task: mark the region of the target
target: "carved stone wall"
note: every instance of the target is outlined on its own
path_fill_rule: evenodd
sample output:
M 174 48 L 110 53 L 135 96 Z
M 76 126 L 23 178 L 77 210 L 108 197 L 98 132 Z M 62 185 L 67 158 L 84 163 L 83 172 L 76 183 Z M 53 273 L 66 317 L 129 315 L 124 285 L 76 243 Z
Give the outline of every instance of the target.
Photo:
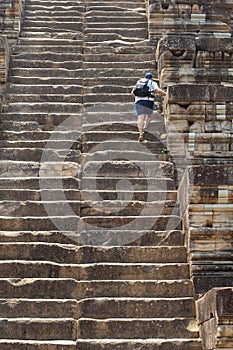
M 22 18 L 24 0 L 5 0 L 0 2 L 0 28 L 1 32 L 0 39 L 0 91 L 1 93 L 4 89 L 8 72 L 8 69 L 10 49 L 11 45 L 15 43 L 18 37 L 20 31 Z
M 233 286 L 232 248 L 233 244 L 233 188 L 232 163 L 233 145 L 232 141 L 233 133 L 232 119 L 233 111 L 233 61 L 232 57 L 233 49 L 232 29 L 233 25 L 233 2 L 229 0 L 150 0 L 148 8 L 150 37 L 157 47 L 157 63 L 159 83 L 162 88 L 168 89 L 168 99 L 165 106 L 165 120 L 170 152 L 178 161 L 176 162 L 180 168 L 189 166 L 188 177 L 179 193 L 185 215 L 185 226 L 187 230 L 187 242 L 189 246 L 196 292 L 198 294 L 204 293 L 214 286 Z

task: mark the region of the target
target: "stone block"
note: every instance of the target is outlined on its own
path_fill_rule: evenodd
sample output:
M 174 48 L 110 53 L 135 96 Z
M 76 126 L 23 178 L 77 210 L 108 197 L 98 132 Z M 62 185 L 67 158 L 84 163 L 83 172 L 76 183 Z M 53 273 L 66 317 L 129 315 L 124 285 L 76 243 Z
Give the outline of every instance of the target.
M 232 346 L 233 339 L 232 334 L 233 327 L 231 321 L 233 314 L 233 288 L 215 288 L 210 291 L 200 298 L 197 304 L 198 306 L 198 319 L 200 326 L 201 334 L 203 341 L 204 349 L 206 350 L 219 349 L 224 343 L 224 347 L 229 348 Z

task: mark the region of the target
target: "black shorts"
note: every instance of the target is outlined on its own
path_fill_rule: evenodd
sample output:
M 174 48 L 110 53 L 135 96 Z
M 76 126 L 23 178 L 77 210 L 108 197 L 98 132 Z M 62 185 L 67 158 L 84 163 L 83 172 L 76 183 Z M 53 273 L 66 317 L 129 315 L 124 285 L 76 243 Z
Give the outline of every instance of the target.
M 135 107 L 137 115 L 146 114 L 153 114 L 154 102 L 155 101 L 147 100 L 140 100 L 135 103 Z

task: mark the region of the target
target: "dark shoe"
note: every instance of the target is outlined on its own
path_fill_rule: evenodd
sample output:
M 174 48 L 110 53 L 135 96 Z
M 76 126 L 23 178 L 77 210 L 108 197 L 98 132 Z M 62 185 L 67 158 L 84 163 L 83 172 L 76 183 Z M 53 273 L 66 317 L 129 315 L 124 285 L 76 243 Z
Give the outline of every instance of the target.
M 144 135 L 140 134 L 138 140 L 139 142 L 143 141 L 143 136 Z

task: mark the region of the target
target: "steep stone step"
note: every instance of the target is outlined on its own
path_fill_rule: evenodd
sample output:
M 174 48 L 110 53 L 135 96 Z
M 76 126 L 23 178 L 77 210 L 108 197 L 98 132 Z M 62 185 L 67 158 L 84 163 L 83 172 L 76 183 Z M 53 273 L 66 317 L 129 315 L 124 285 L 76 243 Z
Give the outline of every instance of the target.
M 79 317 L 81 311 L 77 301 L 73 299 L 74 300 L 60 299 L 31 299 L 22 299 L 18 298 L 16 299 L 0 299 L 0 306 L 1 318 L 12 319 L 17 315 L 17 318 L 37 318 L 39 314 L 41 318 L 50 318 L 48 319 L 57 318 L 73 318 L 75 319 Z
M 36 39 L 31 43 L 29 38 L 19 38 L 20 44 L 12 47 L 11 53 L 13 58 L 14 58 L 11 64 L 14 64 L 14 60 L 19 58 L 26 53 L 30 56 L 30 54 L 46 54 L 44 53 L 53 54 L 55 58 L 60 53 L 63 57 L 65 49 L 68 56 L 71 54 L 76 53 L 76 60 L 81 60 L 83 53 L 83 41 L 72 40 L 68 39 L 65 43 L 63 39 L 44 39 L 44 43 L 41 39 Z M 25 56 L 25 60 L 27 60 L 27 56 Z M 62 61 L 66 61 L 65 57 Z
M 11 140 L 8 140 L 7 137 L 4 140 L 0 141 L 0 143 L 1 147 L 10 149 L 11 148 L 26 148 L 24 149 L 31 148 L 29 149 L 38 148 L 43 148 L 47 147 L 48 151 L 51 143 L 51 148 L 49 149 L 56 150 L 62 150 L 66 149 L 69 153 L 69 150 L 80 148 L 80 142 L 78 141 L 74 142 L 71 146 L 71 142 L 67 140 L 61 141 L 63 140 L 52 141 L 46 140 L 48 139 L 42 140 L 35 140 L 35 141 L 30 139 L 28 140 L 24 139 L 15 141 Z M 3 163 L 4 162 L 3 160 L 1 166 L 5 167 Z M 51 131 L 46 129 L 45 131 Z M 21 162 L 18 163 L 22 163 L 22 160 Z M 43 130 L 42 128 L 41 131 Z M 33 130 L 28 130 L 31 131 Z
M 127 52 L 125 53 L 122 48 L 122 50 L 115 50 L 115 52 L 110 53 L 112 52 L 101 53 L 101 51 L 97 50 L 90 49 L 86 51 L 86 47 L 85 50 L 85 62 L 95 63 L 98 59 L 99 62 L 107 62 L 109 63 L 114 62 L 112 63 L 122 62 L 126 63 L 127 62 L 131 62 L 135 61 L 135 54 L 137 53 L 137 62 L 134 63 L 139 63 L 142 61 L 153 61 L 154 59 L 154 55 L 153 50 L 151 47 L 151 52 L 144 52 L 144 50 L 137 52 L 136 48 L 133 51 L 131 47 L 132 52 Z M 91 51 L 90 53 L 88 52 Z
M 107 22 L 107 20 L 101 23 L 99 21 L 98 26 L 100 28 L 102 28 L 102 32 L 103 31 L 107 29 L 114 31 L 118 29 L 129 28 L 127 20 L 122 19 L 118 22 L 112 22 L 108 20 Z M 134 21 L 134 28 L 146 29 L 147 28 L 147 24 L 143 18 L 142 20 L 138 21 Z M 91 30 L 93 29 L 94 31 L 96 28 L 96 22 L 92 22 L 92 18 L 90 18 L 86 24 L 86 29 L 90 31 Z
M 98 70 L 109 68 L 122 68 L 127 69 L 127 68 L 131 69 L 131 68 L 135 67 L 135 69 L 144 69 L 146 64 L 147 67 L 147 70 L 153 70 L 154 68 L 154 63 L 150 61 L 134 62 L 136 61 L 126 62 L 100 62 L 96 61 L 95 63 L 93 62 L 88 62 L 84 61 L 86 62 L 83 65 L 84 69 L 92 69 L 94 68 Z M 127 91 L 124 92 L 128 93 L 127 92 L 129 93 L 129 85 Z M 111 85 L 108 87 L 110 90 Z
M 2 298 L 6 296 L 13 299 L 18 298 L 51 299 L 57 298 L 62 299 L 66 298 L 80 300 L 85 298 L 114 297 L 129 297 L 154 298 L 155 294 L 158 298 L 162 298 L 191 297 L 192 295 L 192 283 L 188 280 L 184 280 L 156 281 L 152 280 L 142 281 L 119 281 L 115 280 L 109 281 L 94 280 L 90 281 L 78 281 L 74 279 L 66 278 L 41 278 L 36 279 L 32 278 L 14 279 L 6 279 L 2 278 L 0 281 L 0 297 Z
M 93 226 L 96 230 L 96 234 L 95 239 L 98 239 L 98 230 L 101 237 L 101 229 L 108 229 L 122 231 L 122 228 L 126 230 L 130 228 L 130 223 L 133 230 L 141 231 L 144 227 L 146 232 L 149 230 L 161 231 L 166 230 L 171 226 L 174 229 L 181 229 L 181 220 L 179 216 L 175 215 L 171 215 L 170 217 L 166 215 L 150 216 L 151 215 L 145 216 L 143 211 L 140 216 L 129 216 L 123 217 L 119 215 L 119 216 L 83 216 L 80 219 L 80 229 L 88 232 L 89 229 L 93 229 Z
M 86 28 L 84 32 L 85 35 L 87 40 L 89 41 L 90 39 L 103 37 L 103 41 L 107 41 L 110 37 L 111 39 L 117 36 L 127 37 L 131 37 L 136 38 L 140 37 L 144 38 L 147 34 L 147 30 L 146 26 L 141 28 L 134 27 L 133 29 L 131 28 L 124 28 L 114 29 L 114 35 L 112 30 L 108 28 L 101 28 L 99 27 L 90 29 Z
M 76 342 L 74 341 L 63 340 L 53 341 L 55 340 L 48 341 L 26 340 L 15 339 L 13 340 L 0 339 L 0 350 L 10 350 L 14 349 L 23 350 L 76 350 Z
M 93 227 L 92 228 L 88 227 L 88 230 L 85 230 L 80 227 L 80 233 L 78 238 L 78 242 L 82 242 L 82 244 L 91 245 L 102 245 L 109 246 L 113 245 L 118 246 L 124 245 L 141 246 L 159 246 L 161 245 L 170 246 L 168 245 L 175 246 L 184 244 L 184 235 L 180 230 L 176 229 L 177 223 L 175 220 L 175 226 L 171 220 L 167 228 L 166 226 L 166 231 L 153 230 L 151 226 L 154 222 L 148 224 L 148 217 L 144 224 L 144 229 L 135 229 L 134 220 L 131 225 L 120 227 L 120 230 L 117 226 L 112 229 L 109 228 Z
M 71 70 L 79 69 L 82 68 L 83 64 L 83 60 L 76 61 L 73 59 L 72 61 L 72 57 L 68 57 L 65 61 L 59 60 L 61 61 L 56 61 L 56 57 L 54 58 L 48 58 L 48 60 L 43 60 L 43 64 L 40 59 L 40 55 L 38 55 L 35 59 L 31 60 L 32 59 L 25 58 L 21 59 L 21 58 L 14 59 L 11 63 L 11 68 L 33 68 L 38 69 L 42 67 L 43 65 L 43 68 L 47 68 L 54 69 L 54 68 L 58 69 L 63 68 Z M 66 49 L 65 47 L 64 50 Z
M 129 320 L 125 319 L 113 319 L 103 320 L 83 319 L 79 319 L 78 324 L 78 334 L 80 338 L 93 339 L 97 338 L 104 339 L 140 339 L 151 338 L 164 339 L 164 334 L 168 338 L 193 338 L 198 337 L 198 330 L 194 320 L 181 318 L 172 319 L 153 319 L 133 319 Z
M 57 76 L 53 77 L 47 76 L 49 77 L 41 77 L 37 76 L 33 77 L 25 76 L 10 76 L 9 81 L 10 83 L 15 84 L 19 84 L 26 85 L 28 84 L 35 85 L 39 84 L 44 85 L 42 84 L 49 85 L 60 85 L 61 83 L 61 77 Z M 64 85 L 73 85 L 77 86 L 80 82 L 82 80 L 82 76 L 78 74 L 78 80 L 77 78 L 69 77 L 62 77 L 62 82 L 63 80 Z M 43 113 L 45 111 L 41 110 L 38 110 L 39 113 Z M 51 111 L 51 113 L 57 113 L 60 111 Z M 20 109 L 19 112 L 21 112 Z
M 43 37 L 36 38 L 24 37 L 19 37 L 17 46 L 13 46 L 12 51 L 12 53 L 16 52 L 24 52 L 25 49 L 27 53 L 31 51 L 31 47 L 34 47 L 37 51 L 36 47 L 41 46 L 41 52 L 49 50 L 57 52 L 56 51 L 56 47 L 59 46 L 69 47 L 69 52 L 75 48 L 76 48 L 76 52 L 78 50 L 82 47 L 83 43 L 83 39 L 74 36 L 73 38 L 62 38 L 61 36 L 57 36 L 52 38 L 47 37 L 43 38 Z M 23 46 L 23 50 L 21 51 L 21 45 Z
M 175 337 L 174 339 L 152 339 L 148 340 L 138 339 L 132 340 L 134 339 L 124 339 L 120 340 L 116 339 L 86 339 L 88 340 L 83 339 L 77 341 L 77 345 L 80 350 L 133 350 L 138 347 L 143 350 L 171 350 L 169 349 L 178 350 L 200 350 L 202 349 L 200 340 L 192 339 L 180 339 L 180 340 Z
M 68 31 L 72 31 L 72 33 L 81 31 L 83 27 L 83 23 L 79 16 L 75 17 L 75 16 L 69 20 L 67 17 L 65 21 L 64 22 L 64 17 L 61 16 L 65 14 L 64 13 L 60 12 L 61 18 L 54 18 L 52 22 L 51 22 L 49 17 L 47 18 L 48 22 L 46 22 L 46 17 L 43 17 L 43 19 L 40 19 L 40 13 L 35 14 L 35 16 L 30 20 L 25 20 L 24 23 L 23 29 L 21 33 L 21 36 L 27 36 L 29 32 L 30 33 L 36 32 L 40 32 L 46 31 L 46 33 L 53 33 L 60 32 L 60 30 L 64 31 L 64 32 Z M 34 17 L 37 16 L 36 18 Z
M 103 262 L 130 263 L 142 262 L 149 263 L 160 263 L 158 262 L 167 263 L 172 263 L 176 262 L 181 263 L 185 263 L 187 259 L 185 247 L 141 247 L 137 246 L 111 247 L 94 247 L 83 246 L 79 247 L 74 244 L 44 243 L 40 242 L 26 243 L 14 242 L 16 243 L 9 243 L 6 252 L 2 258 L 2 260 L 11 260 L 18 259 L 32 261 L 32 260 L 51 261 L 59 263 L 83 263 L 105 263 Z M 0 248 L 3 249 L 7 245 L 4 243 L 0 243 Z
M 117 40 L 124 40 L 128 42 L 126 43 L 135 43 L 144 38 L 144 33 L 142 33 L 136 37 L 133 34 L 131 37 L 131 31 L 129 31 L 129 32 L 125 34 L 111 33 L 107 34 L 103 33 L 98 33 L 88 34 L 87 33 L 85 42 L 89 43 L 93 42 L 94 43 L 100 42 L 101 44 L 103 41 L 105 42 Z
M 31 339 L 40 340 L 76 340 L 77 327 L 76 322 L 72 319 L 67 318 L 65 319 L 59 319 L 40 318 L 36 319 L 24 318 L 11 318 L 7 319 L 0 319 L 2 326 L 0 330 L 0 339 L 20 339 L 33 340 Z
M 84 299 L 80 306 L 82 310 L 81 313 L 82 317 L 93 319 L 98 315 L 98 319 L 126 318 L 142 318 L 146 319 L 151 318 L 170 318 L 174 317 L 179 318 L 188 318 L 195 317 L 195 306 L 193 298 L 170 298 L 168 299 L 156 298 L 96 298 L 94 299 Z
M 80 231 L 80 235 L 73 232 L 68 231 L 64 230 L 62 232 L 57 230 L 45 231 L 38 230 L 34 231 L 26 230 L 25 231 L 15 230 L 11 226 L 11 229 L 5 230 L 0 230 L 0 242 L 44 242 L 55 243 L 72 244 L 75 242 L 78 244 L 83 244 L 82 236 L 86 237 L 101 237 L 101 242 L 103 242 L 106 236 L 106 231 L 94 230 L 89 230 L 88 232 Z M 148 230 L 135 231 L 132 229 L 130 230 L 122 230 L 118 244 L 115 239 L 111 240 L 117 245 L 122 245 L 123 240 L 122 237 L 133 237 L 129 244 L 132 246 L 157 246 L 161 245 L 166 246 L 180 246 L 184 244 L 184 236 L 183 232 L 179 230 L 171 229 L 168 231 L 158 231 Z M 112 235 L 114 237 L 119 234 L 119 230 L 108 230 L 108 235 Z M 111 245 L 111 241 L 109 238 L 107 246 Z M 102 243 L 98 245 L 104 246 Z M 93 245 L 92 241 L 90 245 Z M 127 240 L 127 245 L 129 242 Z
M 50 162 L 47 164 L 44 163 L 42 169 L 42 165 L 36 162 L 29 161 L 25 162 L 9 161 L 0 161 L 0 168 L 1 170 L 0 174 L 0 178 L 12 177 L 12 173 L 14 177 L 17 173 L 17 177 L 27 177 L 31 176 L 43 178 L 51 177 L 51 173 L 53 177 L 61 177 L 62 175 L 66 176 L 76 177 L 80 170 L 80 166 L 76 163 L 70 163 L 64 164 L 64 162 L 60 163 L 56 162 Z M 47 189 L 47 183 L 45 187 Z
M 34 94 L 43 95 L 43 94 L 50 95 L 63 95 L 82 94 L 83 90 L 83 89 L 82 85 L 78 85 L 74 86 L 73 84 L 69 86 L 65 86 L 61 85 L 60 86 L 54 85 L 45 85 L 47 84 L 39 85 L 14 85 L 10 84 L 8 90 L 9 97 L 11 93 L 12 94 L 25 94 L 30 96 L 30 94 Z
M 44 140 L 49 141 L 50 138 L 50 143 L 48 143 L 48 147 L 49 147 L 51 143 L 51 149 L 55 146 L 57 141 L 68 141 L 73 139 L 75 140 L 79 138 L 81 133 L 80 130 L 76 129 L 76 130 L 67 128 L 67 129 L 63 131 L 61 130 L 48 132 L 38 130 L 29 132 L 31 131 L 22 131 L 18 132 L 8 131 L 2 131 L 2 138 L 8 141 L 16 142 L 17 141 L 25 141 L 35 140 L 42 141 Z M 53 159 L 50 160 L 53 161 Z
M 94 161 L 89 161 L 83 169 L 84 176 L 91 176 L 96 177 L 100 176 L 101 177 L 105 176 L 110 177 L 110 176 L 117 177 L 125 175 L 126 178 L 130 177 L 143 178 L 149 178 L 153 177 L 160 178 L 172 178 L 174 173 L 174 167 L 172 163 L 168 161 L 159 161 L 153 160 L 149 161 L 137 160 L 136 165 L 133 161 L 115 160 L 109 160 L 104 163 L 104 165 L 100 162 Z M 97 176 L 97 170 L 101 164 L 103 165 L 100 173 L 99 171 Z
M 59 178 L 52 178 L 48 177 L 48 178 L 44 177 L 43 179 L 37 177 L 33 177 L 33 176 L 28 177 L 24 176 L 26 177 L 21 177 L 1 178 L 0 181 L 0 189 L 22 189 L 35 190 L 39 190 L 41 186 L 41 184 L 43 184 L 43 188 L 52 189 L 56 189 L 58 184 Z M 80 189 L 80 179 L 79 179 L 75 177 L 63 177 L 62 179 L 63 189 Z
M 177 191 L 175 191 L 164 189 L 154 191 L 149 189 L 144 191 L 142 190 L 123 190 L 125 189 L 119 190 L 95 190 L 97 191 L 90 190 L 86 190 L 82 190 L 82 195 L 84 199 L 94 203 L 98 198 L 104 200 L 117 200 L 126 201 L 126 202 L 130 199 L 137 201 L 153 202 L 167 200 L 171 200 L 175 201 L 177 198 Z M 147 214 L 150 216 L 150 213 Z
M 9 260 L 7 261 L 1 261 L 0 270 L 0 274 L 1 278 L 67 278 L 74 278 L 78 280 L 135 280 L 135 275 L 137 280 L 176 280 L 178 275 L 180 279 L 189 279 L 189 266 L 185 263 L 169 263 L 165 264 L 147 263 L 106 263 L 84 264 L 61 264 L 52 262 L 40 261 L 21 261 Z
M 130 217 L 137 215 L 141 215 L 142 211 L 144 216 L 157 216 L 161 215 L 163 216 L 170 215 L 174 212 L 174 208 L 176 204 L 176 201 L 168 200 L 148 202 L 149 201 L 136 201 L 132 199 L 129 204 L 129 200 L 123 201 L 118 200 L 110 201 L 106 200 L 102 201 L 81 201 L 80 216 L 84 217 L 91 216 L 100 216 L 98 215 L 107 216 L 118 216 L 120 215 L 125 217 L 129 216 Z M 178 209 L 177 212 L 178 215 Z
M 32 159 L 36 162 L 40 162 L 41 159 L 44 152 L 44 148 L 37 148 L 33 149 L 29 148 L 2 148 L 2 152 L 0 155 L 0 160 L 26 161 Z M 80 151 L 74 151 L 74 149 L 71 153 L 71 150 L 69 153 L 66 157 L 66 161 L 70 160 L 68 161 L 75 162 L 80 162 Z M 51 157 L 52 157 L 54 153 L 54 157 L 59 158 L 59 152 L 60 154 L 61 161 L 64 157 L 65 154 L 66 156 L 66 151 L 62 150 L 51 150 Z
M 175 215 L 169 216 L 165 215 L 155 216 L 146 216 L 143 214 L 140 216 L 129 216 L 125 217 L 119 216 L 113 216 L 109 217 L 103 216 L 88 216 L 79 218 L 74 212 L 69 210 L 68 215 L 63 216 L 56 214 L 52 215 L 50 212 L 48 217 L 41 216 L 36 217 L 32 216 L 19 217 L 9 216 L 0 216 L 1 230 L 11 230 L 11 225 L 13 225 L 14 229 L 20 231 L 27 230 L 31 231 L 36 230 L 56 230 L 56 227 L 66 231 L 74 231 L 77 226 L 80 225 L 80 229 L 85 231 L 94 228 L 99 231 L 95 238 L 98 239 L 98 235 L 101 234 L 101 229 L 117 230 L 121 232 L 124 229 L 129 229 L 130 223 L 133 224 L 134 230 L 140 231 L 146 228 L 145 231 L 151 230 L 160 231 L 169 229 L 170 225 L 174 229 L 181 229 L 181 220 L 179 216 Z M 33 192 L 29 194 L 26 191 L 17 196 L 15 193 L 15 199 L 22 200 L 38 200 Z M 66 194 L 67 200 L 79 200 L 80 192 L 71 191 Z M 52 196 L 51 200 L 55 200 L 59 201 L 61 196 L 59 192 L 55 191 L 55 194 L 50 191 L 45 196 Z M 13 193 L 11 193 L 12 199 L 9 193 L 10 200 L 13 200 Z M 61 211 L 64 203 L 61 203 L 60 210 Z M 38 195 L 40 201 L 40 192 Z M 62 191 L 62 195 L 64 195 L 64 191 Z
M 175 190 L 174 184 L 174 180 L 170 178 L 165 178 L 167 177 L 156 179 L 158 178 L 149 178 L 145 179 L 139 178 L 128 178 L 124 175 L 121 179 L 125 181 L 125 183 L 121 182 L 121 189 L 129 190 L 129 180 L 134 190 L 148 190 L 148 181 L 154 189 Z M 82 178 L 82 189 L 97 190 L 103 190 L 107 188 L 109 190 L 116 190 L 117 183 L 122 180 L 118 177 L 113 177 L 104 176 L 102 177 L 98 175 L 98 178 L 94 177 L 86 177 L 85 174 Z M 170 205 L 174 205 L 174 203 L 170 203 Z M 111 205 L 111 203 L 108 204 Z
M 135 11 L 131 11 L 118 9 L 111 8 L 111 10 L 108 10 L 108 8 L 105 12 L 103 9 L 96 10 L 91 10 L 91 9 L 86 12 L 86 21 L 89 22 L 107 22 L 111 19 L 112 22 L 119 22 L 122 18 L 123 22 L 124 22 L 128 20 L 136 22 L 144 19 L 145 23 L 146 21 L 146 14 L 141 14 Z
M 16 131 L 24 131 L 28 123 L 37 125 L 38 128 L 47 127 L 54 130 L 69 118 L 70 119 L 70 125 L 73 129 L 78 127 L 81 131 L 82 123 L 82 119 L 83 115 L 76 113 L 67 115 L 66 113 L 52 113 L 48 115 L 47 113 L 28 113 L 24 112 L 24 113 L 19 112 L 17 113 L 1 113 L 1 123 L 16 123 L 18 128 Z M 30 86 L 20 85 L 19 90 L 21 87 L 26 89 L 29 88 L 30 90 Z M 45 85 L 44 88 L 45 90 L 53 85 Z M 17 89 L 17 85 L 14 85 L 13 89 Z M 39 85 L 41 86 L 37 88 L 43 89 L 43 86 Z M 31 89 L 35 88 L 31 85 Z M 9 130 L 4 128 L 3 128 L 5 130 Z M 10 130 L 15 131 L 13 129 Z M 69 87 L 66 88 L 69 89 Z M 72 118 L 72 124 L 71 122 Z
M 83 106 L 82 105 L 80 101 L 80 103 L 70 102 L 37 102 L 29 103 L 31 102 L 26 103 L 22 102 L 14 102 L 7 106 L 5 104 L 3 107 L 3 112 L 11 112 L 15 113 L 19 112 L 23 113 L 24 112 L 28 113 L 33 112 L 31 113 L 37 112 L 41 113 L 45 112 L 50 113 L 59 113 L 59 111 L 62 113 L 72 113 L 79 112 L 81 111 Z M 60 78 L 55 79 L 60 82 Z M 33 81 L 35 80 L 31 78 L 29 78 Z M 77 82 L 76 79 L 75 82 Z M 22 83 L 21 79 L 20 80 Z
M 68 244 L 79 243 L 78 237 L 77 236 L 74 232 L 66 231 L 65 230 L 62 232 L 58 230 L 44 231 L 37 230 L 35 231 L 24 230 L 26 231 L 15 230 L 11 227 L 12 228 L 5 231 L 1 230 L 0 233 L 0 241 L 3 242 L 40 242 L 57 243 Z
M 24 103 L 28 102 L 28 104 L 33 103 L 37 103 L 41 102 L 48 103 L 56 103 L 54 102 L 63 103 L 79 103 L 81 104 L 83 100 L 83 96 L 80 94 L 66 94 L 68 95 L 58 94 L 19 94 L 11 93 L 11 94 L 7 96 L 8 100 L 8 103 Z
M 62 68 L 57 69 L 53 68 L 54 69 L 40 67 L 42 68 L 35 69 L 33 68 L 12 68 L 11 73 L 12 71 L 12 77 L 17 76 L 28 77 L 26 76 L 33 77 L 41 77 L 39 78 L 48 77 L 58 77 L 62 78 L 62 77 L 66 78 L 70 77 L 71 78 L 76 77 L 76 85 L 79 83 L 83 73 L 82 69 L 74 70 Z

